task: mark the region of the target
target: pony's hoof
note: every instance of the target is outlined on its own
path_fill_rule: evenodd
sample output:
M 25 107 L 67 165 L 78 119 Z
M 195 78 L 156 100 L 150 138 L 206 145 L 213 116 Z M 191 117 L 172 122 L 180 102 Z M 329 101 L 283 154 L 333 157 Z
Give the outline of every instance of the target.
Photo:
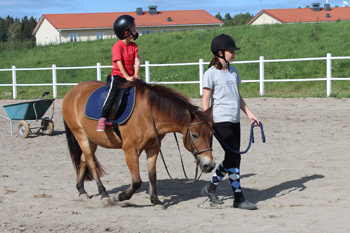
M 163 204 L 158 204 L 154 205 L 154 210 L 158 211 L 159 210 L 165 210 L 165 208 Z
M 115 194 L 112 199 L 114 203 L 115 201 L 115 203 L 119 202 L 119 200 L 117 194 Z
M 116 193 L 113 198 L 114 203 L 115 202 L 119 202 L 131 199 L 130 198 L 125 197 L 125 192 L 119 191 L 121 192 Z
M 92 197 L 87 194 L 81 194 L 80 196 L 79 194 L 79 198 L 83 201 L 86 201 L 92 199 L 90 198 Z
M 105 197 L 101 199 L 102 204 L 105 206 L 113 205 L 114 203 L 111 199 L 110 197 Z
M 121 192 L 121 191 L 117 193 L 113 196 L 113 201 L 116 202 L 120 202 L 126 200 L 124 197 L 124 192 Z

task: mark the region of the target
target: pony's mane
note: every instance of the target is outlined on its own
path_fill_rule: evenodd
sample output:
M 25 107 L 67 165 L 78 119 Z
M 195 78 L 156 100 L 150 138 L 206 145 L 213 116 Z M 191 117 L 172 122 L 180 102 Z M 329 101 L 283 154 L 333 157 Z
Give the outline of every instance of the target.
M 198 106 L 193 105 L 187 97 L 175 90 L 162 85 L 154 84 L 148 84 L 142 81 L 137 80 L 132 82 L 128 82 L 121 87 L 125 88 L 133 86 L 136 87 L 137 93 L 142 94 L 148 89 L 148 100 L 157 111 L 171 119 L 174 123 L 182 125 L 187 124 L 189 118 L 188 114 L 186 110 L 188 110 L 191 116 L 191 120 L 193 120 L 193 115 L 197 116 L 205 123 L 212 127 L 213 123 L 212 115 L 202 111 Z

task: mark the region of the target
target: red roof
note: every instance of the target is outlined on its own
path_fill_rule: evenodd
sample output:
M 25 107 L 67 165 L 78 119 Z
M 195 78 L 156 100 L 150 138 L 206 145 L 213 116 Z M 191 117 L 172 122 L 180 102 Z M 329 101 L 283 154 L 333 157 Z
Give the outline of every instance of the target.
M 258 13 L 255 17 L 250 20 L 247 24 L 250 24 L 262 14 L 265 13 L 278 20 L 282 23 L 310 22 L 336 21 L 337 20 L 350 20 L 350 7 L 335 7 L 327 11 L 323 8 L 320 8 L 320 11 L 313 11 L 312 8 L 285 9 L 273 9 L 263 10 Z M 329 17 L 326 16 L 329 14 Z
M 45 17 L 56 29 L 72 29 L 95 28 L 112 28 L 115 19 L 122 15 L 127 14 L 135 18 L 136 27 L 150 27 L 161 26 L 184 25 L 194 25 L 223 24 L 223 22 L 210 14 L 203 10 L 185 10 L 183 11 L 158 11 L 156 15 L 150 15 L 148 11 L 143 11 L 143 15 L 139 15 L 135 12 L 126 12 L 104 13 L 89 13 L 67 14 L 43 14 L 34 30 L 35 33 L 38 26 Z M 170 16 L 170 20 L 168 20 Z

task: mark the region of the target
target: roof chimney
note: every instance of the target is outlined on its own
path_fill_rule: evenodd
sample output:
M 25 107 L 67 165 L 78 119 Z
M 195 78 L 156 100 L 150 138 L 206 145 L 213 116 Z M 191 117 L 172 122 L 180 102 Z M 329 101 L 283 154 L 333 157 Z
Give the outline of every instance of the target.
M 137 15 L 143 15 L 142 9 L 143 8 L 139 7 L 135 9 L 137 10 L 136 11 Z
M 312 3 L 312 10 L 315 11 L 320 11 L 320 3 Z
M 152 15 L 157 15 L 157 6 L 151 6 L 147 7 L 149 8 L 149 14 Z
M 332 10 L 330 9 L 330 5 L 331 4 L 327 3 L 324 5 L 324 9 L 327 11 L 328 11 Z

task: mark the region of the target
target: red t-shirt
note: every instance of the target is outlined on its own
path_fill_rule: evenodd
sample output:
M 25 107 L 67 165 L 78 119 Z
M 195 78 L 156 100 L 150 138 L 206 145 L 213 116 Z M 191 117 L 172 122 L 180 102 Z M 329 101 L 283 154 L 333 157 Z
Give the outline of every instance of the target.
M 111 75 L 118 75 L 124 78 L 125 78 L 120 70 L 117 65 L 117 61 L 122 61 L 122 63 L 126 71 L 129 76 L 133 76 L 134 74 L 134 64 L 135 58 L 139 58 L 137 44 L 133 42 L 128 42 L 130 43 L 126 45 L 122 40 L 120 40 L 116 42 L 112 48 L 112 59 L 113 67 Z

